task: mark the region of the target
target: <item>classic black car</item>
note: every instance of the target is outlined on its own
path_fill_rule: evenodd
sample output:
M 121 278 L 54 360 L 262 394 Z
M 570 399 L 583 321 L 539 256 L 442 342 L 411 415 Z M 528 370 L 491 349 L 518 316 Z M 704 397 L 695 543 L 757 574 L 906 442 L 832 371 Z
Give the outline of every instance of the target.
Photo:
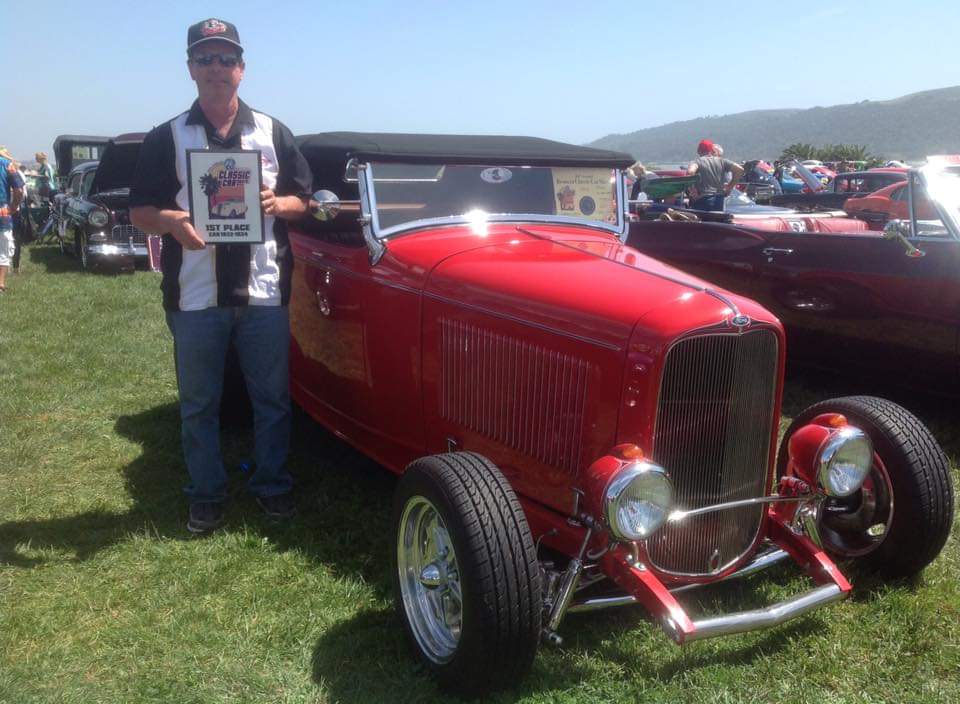
M 61 248 L 70 251 L 79 258 L 83 269 L 108 262 L 129 267 L 138 259 L 146 261 L 148 257 L 146 234 L 130 223 L 128 209 L 129 192 L 144 133 L 129 133 L 111 139 L 103 149 L 100 161 L 84 161 L 69 171 L 64 192 L 54 196 L 54 207 L 59 217 L 59 237 Z
M 907 179 L 907 171 L 899 169 L 877 169 L 865 171 L 838 174 L 825 189 L 814 192 L 792 193 L 784 193 L 772 196 L 769 201 L 771 205 L 795 208 L 803 211 L 842 209 L 848 198 L 873 192 L 897 182 L 901 182 Z M 800 164 L 794 164 L 797 174 L 808 184 L 819 184 L 819 179 Z

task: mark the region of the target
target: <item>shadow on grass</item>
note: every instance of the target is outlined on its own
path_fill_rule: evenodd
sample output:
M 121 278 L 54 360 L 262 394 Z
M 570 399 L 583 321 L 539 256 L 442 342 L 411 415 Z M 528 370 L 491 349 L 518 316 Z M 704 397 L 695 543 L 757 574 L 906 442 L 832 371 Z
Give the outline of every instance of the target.
M 792 645 L 793 641 L 814 636 L 825 627 L 816 616 L 809 616 L 764 633 L 744 637 L 735 644 L 728 640 L 719 648 L 699 643 L 678 648 L 650 621 L 640 607 L 571 616 L 562 628 L 567 642 L 557 651 L 543 645 L 530 673 L 517 688 L 499 691 L 484 697 L 483 701 L 510 702 L 529 697 L 549 698 L 549 692 L 569 692 L 596 675 L 591 662 L 603 661 L 617 665 L 627 678 L 667 684 L 686 677 L 691 671 L 719 666 L 746 666 Z M 315 645 L 312 658 L 312 678 L 335 701 L 389 702 L 418 701 L 450 701 L 451 697 L 440 690 L 406 641 L 402 625 L 392 609 L 360 613 L 327 629 Z M 632 641 L 619 636 L 641 629 L 661 646 L 665 657 L 639 658 Z M 563 658 L 562 663 L 544 662 L 557 652 Z
M 224 531 L 256 529 L 280 550 L 295 549 L 339 573 L 361 577 L 383 597 L 390 588 L 386 561 L 394 476 L 329 433 L 300 411 L 295 409 L 289 467 L 295 478 L 300 515 L 288 524 L 275 524 L 266 519 L 246 491 L 247 475 L 237 469 L 252 456 L 252 429 L 244 416 L 225 418 L 221 435 L 222 453 L 228 472 L 228 495 Z M 70 553 L 72 560 L 87 560 L 101 550 L 140 533 L 168 539 L 196 539 L 185 529 L 188 507 L 182 488 L 188 481 L 181 454 L 178 404 L 170 403 L 117 419 L 114 431 L 143 447 L 140 456 L 123 469 L 126 489 L 133 503 L 126 513 L 92 511 L 64 518 L 18 521 L 0 524 L 0 563 L 27 568 L 53 559 L 42 552 Z

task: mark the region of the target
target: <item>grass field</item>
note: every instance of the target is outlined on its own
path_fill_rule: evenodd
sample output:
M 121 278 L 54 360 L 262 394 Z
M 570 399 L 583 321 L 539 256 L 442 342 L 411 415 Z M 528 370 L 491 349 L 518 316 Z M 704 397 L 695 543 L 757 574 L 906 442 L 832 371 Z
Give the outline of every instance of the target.
M 186 509 L 170 339 L 162 319 L 158 275 L 144 272 L 124 276 L 85 274 L 53 248 L 37 247 L 26 252 L 23 272 L 10 278 L 0 305 L 0 702 L 399 702 L 444 700 L 408 652 L 391 607 L 388 564 L 392 475 L 338 442 L 301 414 L 295 415 L 291 468 L 299 483 L 300 518 L 288 527 L 267 524 L 244 491 L 244 474 L 233 470 L 226 528 L 205 539 L 191 539 L 185 529 Z M 569 616 L 562 628 L 563 648 L 542 647 L 532 673 L 519 690 L 498 694 L 494 701 L 551 702 L 960 702 L 960 548 L 957 525 L 943 553 L 916 582 L 888 584 L 854 571 L 855 598 L 770 631 L 676 647 L 636 609 Z M 740 610 L 794 594 L 807 584 L 783 567 L 738 584 L 722 585 L 685 600 L 695 610 Z M 960 452 L 957 403 L 893 392 L 929 424 L 955 464 Z M 785 417 L 817 399 L 878 389 L 809 373 L 788 382 Z M 246 432 L 226 431 L 223 450 L 229 467 L 237 467 L 252 454 Z

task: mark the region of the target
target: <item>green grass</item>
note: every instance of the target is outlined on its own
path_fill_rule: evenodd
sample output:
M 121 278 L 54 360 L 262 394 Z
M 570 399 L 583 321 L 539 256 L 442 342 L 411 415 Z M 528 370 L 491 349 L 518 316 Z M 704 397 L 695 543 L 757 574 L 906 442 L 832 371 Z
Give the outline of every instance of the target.
M 444 700 L 432 682 L 410 656 L 391 608 L 388 567 L 390 502 L 395 478 L 337 441 L 301 414 L 296 414 L 291 464 L 300 486 L 301 516 L 292 526 L 278 527 L 265 522 L 243 490 L 243 475 L 234 471 L 226 529 L 203 540 L 187 535 L 171 343 L 161 313 L 157 274 L 86 275 L 52 248 L 32 248 L 0 305 L 0 702 L 383 702 Z M 770 631 L 676 647 L 638 609 L 571 615 L 563 624 L 564 647 L 542 648 L 530 676 L 518 690 L 498 694 L 494 701 L 555 702 L 623 701 L 960 702 L 960 553 L 956 529 L 944 552 L 916 582 L 887 584 L 854 572 L 855 598 Z M 721 585 L 685 600 L 697 610 L 745 609 L 795 592 L 807 584 L 786 567 L 737 584 Z M 925 419 L 955 461 L 960 449 L 955 403 L 893 392 Z M 789 381 L 784 409 L 788 417 L 817 399 L 876 388 L 809 374 Z M 248 432 L 227 430 L 223 450 L 230 468 L 250 456 Z

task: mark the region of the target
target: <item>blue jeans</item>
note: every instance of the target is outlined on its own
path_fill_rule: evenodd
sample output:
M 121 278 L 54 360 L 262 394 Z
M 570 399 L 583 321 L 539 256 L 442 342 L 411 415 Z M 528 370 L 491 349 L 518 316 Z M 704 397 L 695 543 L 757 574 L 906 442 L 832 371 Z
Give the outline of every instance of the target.
M 714 211 L 724 211 L 724 195 L 722 192 L 715 194 L 702 196 L 693 201 L 690 207 L 695 210 Z
M 167 311 L 167 322 L 174 339 L 174 351 L 180 400 L 182 445 L 191 484 L 186 490 L 191 502 L 222 502 L 226 497 L 226 475 L 220 451 L 219 416 L 226 354 L 231 340 L 235 345 L 254 411 L 256 471 L 249 481 L 249 489 L 254 495 L 264 497 L 288 493 L 294 484 L 286 466 L 289 444 L 291 417 L 288 372 L 289 338 L 289 314 L 286 306 L 212 307 L 197 311 Z

